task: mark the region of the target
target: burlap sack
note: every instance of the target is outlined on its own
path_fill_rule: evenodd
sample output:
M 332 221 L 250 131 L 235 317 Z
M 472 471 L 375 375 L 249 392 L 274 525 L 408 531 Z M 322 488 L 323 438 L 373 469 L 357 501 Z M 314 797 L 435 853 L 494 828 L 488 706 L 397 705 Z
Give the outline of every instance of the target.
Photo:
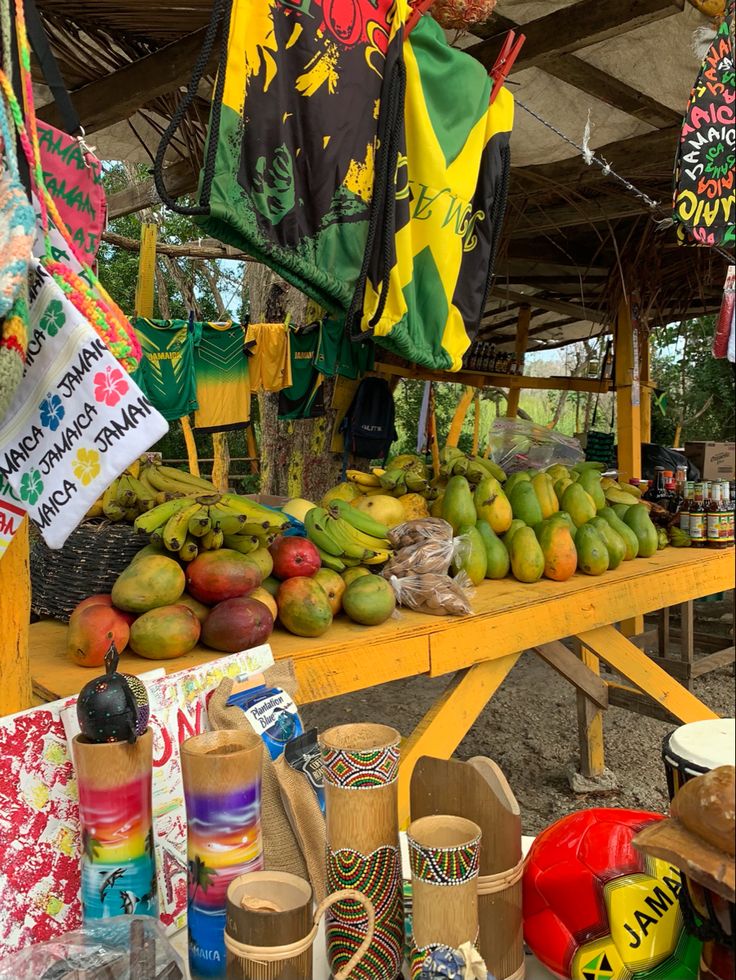
M 268 751 L 263 751 L 262 802 L 262 833 L 265 869 L 289 872 L 307 878 L 307 866 L 282 803 L 278 781 L 272 760 Z M 253 731 L 243 711 L 235 706 L 227 707 L 227 701 L 233 689 L 233 679 L 224 678 L 210 699 L 207 713 L 212 729 L 242 729 Z M 297 688 L 292 662 L 285 662 L 268 669 L 263 673 L 268 686 L 281 688 L 293 698 Z
M 307 866 L 309 877 L 317 904 L 321 903 L 327 894 L 326 871 L 326 823 L 314 791 L 305 775 L 289 766 L 283 754 L 273 765 L 280 787 L 283 802 Z

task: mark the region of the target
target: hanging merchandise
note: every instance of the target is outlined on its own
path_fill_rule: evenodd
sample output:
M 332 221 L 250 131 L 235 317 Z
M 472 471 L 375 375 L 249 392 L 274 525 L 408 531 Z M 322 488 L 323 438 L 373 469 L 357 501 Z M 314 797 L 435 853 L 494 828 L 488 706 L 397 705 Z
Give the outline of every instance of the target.
M 346 469 L 349 455 L 370 459 L 386 460 L 392 444 L 398 436 L 395 426 L 395 402 L 388 383 L 385 378 L 369 377 L 363 379 L 358 386 L 349 408 L 339 426 L 344 438 L 344 469 Z
M 501 88 L 491 105 L 492 82 L 483 66 L 471 56 L 450 46 L 440 26 L 428 15 L 421 17 L 405 44 L 406 86 L 405 127 L 395 190 L 395 211 L 389 223 L 377 231 L 375 249 L 369 257 L 362 310 L 356 304 L 347 323 L 353 336 L 372 332 L 375 342 L 414 363 L 433 369 L 458 371 L 462 366 L 462 358 L 478 328 L 483 312 L 505 209 L 510 161 L 509 141 L 513 120 L 513 99 L 507 88 Z
M 288 319 L 283 323 L 273 323 L 249 324 L 246 336 L 246 349 L 249 356 L 249 367 L 251 392 L 267 391 L 275 392 L 291 386 L 292 382 L 290 353 L 290 334 Z
M 321 330 L 318 325 L 303 329 L 290 331 L 290 357 L 292 384 L 280 392 L 278 407 L 278 418 L 282 420 L 310 419 L 324 416 L 325 411 L 322 382 L 323 378 L 316 365 L 316 359 L 320 343 Z
M 327 377 L 338 376 L 353 380 L 359 379 L 368 372 L 373 370 L 375 362 L 375 346 L 371 338 L 367 337 L 360 343 L 352 342 L 346 332 L 344 319 L 338 319 L 327 316 L 321 322 L 319 342 L 315 363 L 321 374 Z
M 195 333 L 186 319 L 157 320 L 139 317 L 135 321 L 135 330 L 142 349 L 142 357 L 135 379 L 145 391 L 156 409 L 169 421 L 177 420 L 198 408 L 194 355 L 195 343 Z
M 407 0 L 351 0 L 345 3 L 308 0 L 266 5 L 260 0 L 217 0 L 202 54 L 184 102 L 160 142 L 154 173 L 157 189 L 167 206 L 196 216 L 207 233 L 248 252 L 327 309 L 346 312 L 351 303 L 368 241 L 372 202 L 385 199 L 375 182 L 385 190 L 394 169 L 389 159 L 392 140 L 386 137 L 401 115 L 401 30 L 407 11 Z M 212 49 L 220 18 L 225 22 L 218 80 L 215 88 L 198 207 L 184 210 L 169 200 L 162 176 L 164 157 L 185 109 L 193 100 Z
M 716 324 L 712 348 L 714 358 L 726 358 L 733 363 L 736 359 L 736 266 L 730 265 L 728 270 L 725 282 L 721 306 Z
M 250 420 L 251 391 L 248 359 L 245 348 L 245 331 L 241 324 L 204 322 L 194 325 L 194 367 L 196 383 L 196 399 L 199 406 L 195 413 L 194 428 L 201 432 L 222 432 L 244 428 Z
M 674 215 L 677 223 L 677 234 L 681 243 L 720 247 L 733 246 L 736 241 L 734 219 L 734 170 L 736 162 L 732 137 L 735 124 L 736 82 L 734 72 L 734 19 L 736 15 L 736 0 L 729 0 L 728 10 L 706 55 L 692 91 L 681 134 L 675 173 Z

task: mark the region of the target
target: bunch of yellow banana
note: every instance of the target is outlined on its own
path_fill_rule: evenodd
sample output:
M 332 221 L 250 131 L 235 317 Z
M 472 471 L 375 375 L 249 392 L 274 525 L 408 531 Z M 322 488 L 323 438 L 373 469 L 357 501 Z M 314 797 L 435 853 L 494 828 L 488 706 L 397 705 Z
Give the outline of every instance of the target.
M 351 507 L 343 501 L 333 501 L 327 509 L 315 507 L 305 515 L 304 524 L 308 537 L 317 548 L 324 566 L 340 571 L 349 566 L 384 564 L 392 555 L 387 535 L 387 528 L 367 515 Z
M 116 479 L 112 483 L 92 506 L 87 513 L 87 517 L 98 517 L 103 516 L 114 522 L 126 521 L 133 522 L 138 515 L 151 509 L 156 503 L 155 495 L 138 477 L 139 466 L 135 465 L 126 470 Z

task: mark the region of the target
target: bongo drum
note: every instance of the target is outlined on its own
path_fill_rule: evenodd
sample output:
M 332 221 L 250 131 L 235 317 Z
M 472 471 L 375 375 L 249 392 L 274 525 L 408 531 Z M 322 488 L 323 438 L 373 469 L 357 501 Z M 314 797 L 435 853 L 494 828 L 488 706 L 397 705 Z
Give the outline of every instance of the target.
M 676 729 L 665 737 L 662 752 L 666 773 L 670 802 L 683 784 L 691 779 L 724 765 L 736 765 L 736 721 L 732 719 L 713 719 L 686 724 Z

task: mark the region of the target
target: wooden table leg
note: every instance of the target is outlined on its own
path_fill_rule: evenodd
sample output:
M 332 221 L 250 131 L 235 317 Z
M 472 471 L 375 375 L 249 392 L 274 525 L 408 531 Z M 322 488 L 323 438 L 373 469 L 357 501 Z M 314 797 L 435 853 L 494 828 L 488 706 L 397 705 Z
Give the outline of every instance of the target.
M 605 756 L 603 726 L 603 710 L 578 689 L 577 694 L 577 707 L 580 757 L 580 771 L 585 778 L 595 778 L 601 776 L 605 769 Z M 576 639 L 575 644 L 576 653 L 586 667 L 596 675 L 600 675 L 600 663 L 598 657 Z
M 685 665 L 686 673 L 686 685 L 688 690 L 692 690 L 692 680 L 694 661 L 694 605 L 692 601 L 688 601 L 680 605 L 681 624 L 680 643 L 680 660 Z
M 661 658 L 667 658 L 669 653 L 670 637 L 670 607 L 665 607 L 658 611 L 658 656 Z
M 720 717 L 700 701 L 689 691 L 611 625 L 578 634 L 580 642 L 651 698 L 683 723 Z
M 398 795 L 400 828 L 404 829 L 408 826 L 410 811 L 410 784 L 412 772 L 418 759 L 425 755 L 443 759 L 449 759 L 494 694 L 500 686 L 519 658 L 520 652 L 492 661 L 487 661 L 457 672 L 445 691 L 432 706 L 411 734 L 402 742 Z
M 32 707 L 32 693 L 29 657 L 29 629 L 31 598 L 29 559 L 29 522 L 25 517 L 6 551 L 0 558 L 0 679 L 0 717 Z

